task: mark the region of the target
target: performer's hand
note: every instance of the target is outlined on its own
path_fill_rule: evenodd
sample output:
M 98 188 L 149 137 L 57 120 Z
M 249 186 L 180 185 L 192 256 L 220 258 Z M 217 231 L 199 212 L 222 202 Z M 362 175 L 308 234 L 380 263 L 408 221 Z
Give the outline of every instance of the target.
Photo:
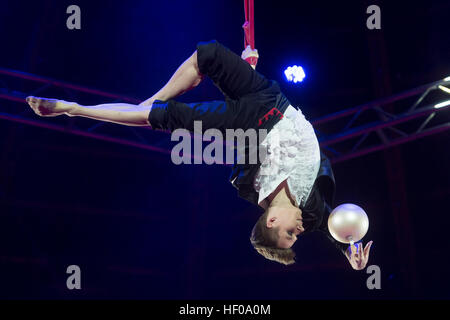
M 75 107 L 76 109 L 76 104 L 62 100 L 50 99 L 30 96 L 25 99 L 29 105 L 37 115 L 45 117 L 52 117 L 64 114 L 69 114 Z
M 241 56 L 241 58 L 245 60 L 255 69 L 259 57 L 257 49 L 252 50 L 250 45 L 248 45 L 242 53 Z
M 345 254 L 353 269 L 357 270 L 361 270 L 364 269 L 368 261 L 369 257 L 370 249 L 373 242 L 374 241 L 371 241 L 367 243 L 365 248 L 363 250 L 363 246 L 362 242 L 355 244 L 358 246 L 352 245 L 350 245 L 348 249 L 345 253 Z

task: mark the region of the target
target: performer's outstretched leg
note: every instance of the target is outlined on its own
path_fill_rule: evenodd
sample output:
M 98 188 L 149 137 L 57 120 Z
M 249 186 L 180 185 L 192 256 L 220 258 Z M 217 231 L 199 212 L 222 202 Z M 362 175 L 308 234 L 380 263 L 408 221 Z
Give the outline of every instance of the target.
M 105 104 L 90 106 L 84 106 L 74 102 L 68 102 L 63 100 L 49 99 L 29 96 L 26 100 L 35 113 L 41 116 L 47 117 L 51 117 L 65 114 L 69 116 L 80 116 L 98 120 L 116 123 L 131 126 L 149 126 L 147 119 L 151 106 L 143 106 L 130 104 L 120 103 Z
M 231 51 L 215 41 L 197 43 L 197 49 L 177 70 L 165 86 L 153 96 L 138 105 L 128 104 L 104 104 L 93 106 L 83 106 L 76 103 L 59 100 L 32 97 L 28 97 L 27 101 L 36 113 L 41 116 L 56 116 L 62 114 L 70 116 L 79 116 L 131 126 L 151 126 L 155 129 L 174 130 L 178 128 L 182 128 L 193 131 L 194 121 L 202 121 L 203 129 L 214 128 L 222 131 L 228 129 L 240 128 L 245 130 L 253 126 L 257 119 L 249 122 L 244 119 L 254 118 L 257 113 L 260 103 L 252 103 L 257 108 L 246 108 L 239 100 L 249 94 L 255 98 L 256 93 L 271 86 L 271 82 L 254 70 L 248 63 Z M 204 76 L 209 76 L 226 97 L 226 101 L 205 102 L 185 104 L 171 99 L 197 86 L 202 80 Z M 277 90 L 273 90 L 264 94 L 264 100 L 271 99 L 271 104 L 277 101 Z
M 84 106 L 74 102 L 69 102 L 62 100 L 33 97 L 31 96 L 26 99 L 31 108 L 39 115 L 49 117 L 65 114 L 69 116 L 79 116 L 131 126 L 149 126 L 148 117 L 153 101 L 157 100 L 167 100 L 177 96 L 197 86 L 201 81 L 203 77 L 198 70 L 197 59 L 197 51 L 195 51 L 177 70 L 166 85 L 156 94 L 147 100 L 138 105 L 119 103 L 103 104 L 91 106 Z

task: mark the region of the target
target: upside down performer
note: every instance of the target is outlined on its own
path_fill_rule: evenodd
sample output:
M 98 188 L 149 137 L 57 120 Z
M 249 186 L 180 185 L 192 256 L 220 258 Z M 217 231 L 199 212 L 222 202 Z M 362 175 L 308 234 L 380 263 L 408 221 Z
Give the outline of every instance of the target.
M 54 116 L 63 115 L 84 117 L 131 126 L 150 126 L 154 129 L 174 130 L 180 128 L 194 132 L 194 121 L 202 121 L 203 130 L 214 128 L 223 132 L 227 129 L 265 129 L 269 133 L 258 146 L 266 148 L 267 154 L 264 160 L 255 164 L 234 164 L 230 179 L 239 196 L 262 208 L 264 212 L 253 227 L 250 240 L 257 252 L 267 258 L 287 265 L 294 263 L 295 253 L 291 248 L 299 235 L 317 231 L 323 232 L 347 258 L 353 268 L 359 270 L 366 266 L 372 242 L 363 247 L 361 242 L 350 246 L 336 241 L 331 235 L 327 226 L 327 220 L 332 208 L 335 189 L 335 181 L 329 159 L 320 151 L 319 144 L 312 125 L 305 118 L 301 110 L 291 105 L 276 81 L 269 80 L 255 70 L 256 64 L 247 63 L 258 57 L 257 51 L 248 46 L 240 57 L 215 40 L 207 42 L 199 42 L 194 53 L 179 67 L 164 87 L 151 97 L 138 105 L 117 103 L 86 106 L 73 102 L 35 97 L 27 97 L 28 104 L 39 116 Z M 212 101 L 186 104 L 172 99 L 199 85 L 205 75 L 209 77 L 224 95 L 225 101 Z M 261 174 L 263 169 L 271 169 L 269 174 Z M 279 160 L 274 159 L 274 150 L 278 152 Z

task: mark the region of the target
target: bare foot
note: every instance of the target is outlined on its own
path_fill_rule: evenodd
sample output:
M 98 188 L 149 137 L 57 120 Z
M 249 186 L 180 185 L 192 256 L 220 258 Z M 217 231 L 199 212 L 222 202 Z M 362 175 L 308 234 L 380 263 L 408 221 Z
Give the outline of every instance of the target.
M 69 102 L 62 100 L 43 98 L 39 97 L 30 96 L 25 99 L 29 105 L 37 115 L 47 117 L 51 117 L 69 113 L 76 105 L 75 103 Z

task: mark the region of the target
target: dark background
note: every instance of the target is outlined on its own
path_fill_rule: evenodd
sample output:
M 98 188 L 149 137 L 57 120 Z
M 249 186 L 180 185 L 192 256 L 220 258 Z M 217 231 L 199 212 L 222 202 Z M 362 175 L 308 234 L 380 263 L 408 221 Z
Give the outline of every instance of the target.
M 369 263 L 381 267 L 381 290 L 368 290 L 366 286 L 367 272 L 352 270 L 346 259 L 322 235 L 310 234 L 295 246 L 299 261 L 295 265 L 285 266 L 266 260 L 255 252 L 249 241 L 250 230 L 262 211 L 239 198 L 228 180 L 229 168 L 219 165 L 173 165 L 168 155 L 0 120 L 0 297 L 4 299 L 43 298 L 242 299 L 395 299 L 416 298 L 439 299 L 450 297 L 449 219 L 449 132 L 443 133 L 336 164 L 334 168 L 337 184 L 336 205 L 348 202 L 359 204 L 369 214 L 370 228 L 363 242 L 374 240 Z M 449 1 L 332 1 L 266 1 L 255 3 L 255 38 L 260 57 L 257 71 L 279 82 L 292 104 L 299 105 L 309 120 L 450 76 Z M 0 67 L 27 72 L 133 97 L 144 100 L 161 88 L 180 64 L 193 52 L 198 41 L 216 39 L 239 54 L 243 50 L 243 1 L 15 1 L 0 1 Z M 181 102 L 223 98 L 209 80 L 181 98 Z M 282 70 L 294 63 L 304 66 L 307 77 L 300 86 L 284 82 Z M 66 267 L 75 264 L 82 269 L 82 291 L 66 289 Z M 382 30 L 368 30 L 366 9 L 371 3 L 381 6 Z M 66 7 L 75 3 L 81 7 L 81 30 L 67 30 Z M 395 221 L 398 197 L 402 194 L 409 222 Z M 27 104 L 0 101 L 0 111 L 10 107 L 27 112 Z M 402 173 L 403 180 L 396 184 L 387 174 L 388 170 Z M 108 102 L 90 97 L 77 102 L 86 104 Z M 408 243 L 398 241 L 398 234 L 409 234 Z M 393 155 L 400 157 L 393 164 L 390 160 Z M 120 126 L 109 124 L 110 128 L 121 130 Z

